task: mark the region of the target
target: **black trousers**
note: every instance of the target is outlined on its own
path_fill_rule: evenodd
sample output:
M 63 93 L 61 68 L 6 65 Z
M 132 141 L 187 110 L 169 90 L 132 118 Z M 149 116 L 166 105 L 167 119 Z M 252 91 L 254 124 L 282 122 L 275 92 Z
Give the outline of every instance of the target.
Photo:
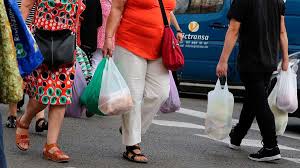
M 256 118 L 263 139 L 263 143 L 264 147 L 268 148 L 272 148 L 277 146 L 277 140 L 275 126 L 274 116 L 269 107 L 267 100 L 268 97 L 267 88 L 269 84 L 271 73 L 250 73 L 240 73 L 240 77 L 245 87 L 245 97 L 242 111 L 240 116 L 239 123 L 237 124 L 232 132 L 233 134 L 231 138 L 236 138 L 241 140 L 245 137 L 253 122 L 254 118 Z

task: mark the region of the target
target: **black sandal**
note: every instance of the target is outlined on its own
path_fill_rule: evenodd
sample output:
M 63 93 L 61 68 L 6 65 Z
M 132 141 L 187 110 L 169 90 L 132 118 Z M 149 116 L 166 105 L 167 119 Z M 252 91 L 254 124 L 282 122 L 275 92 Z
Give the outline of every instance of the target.
M 35 128 L 36 132 L 43 132 L 44 130 L 48 130 L 48 123 L 45 118 L 41 118 L 37 120 L 36 123 Z M 42 122 L 43 122 L 41 126 L 39 126 L 41 121 Z
M 137 163 L 143 163 L 145 164 L 149 162 L 147 161 L 142 161 L 136 160 L 136 157 L 143 157 L 147 159 L 145 156 L 146 155 L 141 154 L 137 154 L 133 151 L 136 150 L 140 150 L 142 149 L 138 146 L 137 145 L 133 146 L 126 146 L 126 152 L 123 153 L 123 158 L 124 158 L 129 161 Z M 130 153 L 133 156 L 129 157 Z
M 14 116 L 9 116 L 6 123 L 6 127 L 9 128 L 16 128 L 16 117 Z

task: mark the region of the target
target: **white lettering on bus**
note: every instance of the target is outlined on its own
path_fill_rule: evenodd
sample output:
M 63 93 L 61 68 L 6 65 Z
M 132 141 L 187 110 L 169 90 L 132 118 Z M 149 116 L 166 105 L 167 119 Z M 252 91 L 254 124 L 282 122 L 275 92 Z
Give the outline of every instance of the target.
M 207 35 L 196 35 L 188 34 L 184 34 L 184 39 L 187 40 L 195 40 L 208 41 L 209 40 L 209 36 Z

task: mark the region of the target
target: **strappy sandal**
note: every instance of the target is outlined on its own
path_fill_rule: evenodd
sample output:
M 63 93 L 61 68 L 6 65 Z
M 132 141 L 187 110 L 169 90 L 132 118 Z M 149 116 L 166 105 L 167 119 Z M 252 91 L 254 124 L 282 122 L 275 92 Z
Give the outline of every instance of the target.
M 27 151 L 29 149 L 30 141 L 29 137 L 29 133 L 28 132 L 24 134 L 20 134 L 16 133 L 16 145 L 19 149 L 23 151 Z M 20 121 L 22 117 L 22 115 L 17 121 L 17 129 L 19 128 L 27 130 L 29 129 L 29 126 L 26 126 L 20 122 Z M 25 148 L 19 144 L 27 144 L 28 146 L 28 148 Z
M 45 159 L 53 161 L 58 163 L 62 163 L 69 162 L 70 158 L 70 157 L 65 154 L 58 146 L 57 144 L 49 144 L 51 145 L 45 144 L 43 151 L 43 155 Z M 52 152 L 51 151 L 52 148 L 57 148 L 57 150 Z
M 16 128 L 16 117 L 11 115 L 12 116 L 9 116 L 6 122 L 6 127 L 9 128 Z
M 44 130 L 48 130 L 48 123 L 45 118 L 41 118 L 36 121 L 35 130 L 37 132 L 43 132 Z M 40 122 L 43 122 L 41 126 L 40 127 Z
M 144 163 L 144 164 L 148 163 L 148 160 L 144 161 L 141 160 L 137 160 L 136 157 L 143 157 L 147 159 L 145 156 L 146 155 L 140 154 L 138 154 L 133 151 L 136 150 L 141 150 L 141 148 L 137 145 L 133 146 L 126 146 L 126 152 L 123 153 L 123 158 L 124 158 L 129 161 L 137 163 Z M 129 155 L 132 155 L 130 158 Z

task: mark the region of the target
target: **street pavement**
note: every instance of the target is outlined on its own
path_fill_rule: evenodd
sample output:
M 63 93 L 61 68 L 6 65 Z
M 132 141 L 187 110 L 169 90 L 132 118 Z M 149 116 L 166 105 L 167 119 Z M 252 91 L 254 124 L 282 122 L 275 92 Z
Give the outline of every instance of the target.
M 42 158 L 42 148 L 45 142 L 46 133 L 39 134 L 35 133 L 33 128 L 35 123 L 32 124 L 30 129 L 31 147 L 29 151 L 25 152 L 19 151 L 15 145 L 15 129 L 4 128 L 5 147 L 9 168 L 300 168 L 300 119 L 291 118 L 285 135 L 278 138 L 282 155 L 284 159 L 278 161 L 267 163 L 259 163 L 251 161 L 247 159 L 248 154 L 259 150 L 261 146 L 261 138 L 256 124 L 253 125 L 246 138 L 243 142 L 242 151 L 233 151 L 227 147 L 228 139 L 221 141 L 216 141 L 206 136 L 204 129 L 204 121 L 207 101 L 203 99 L 182 98 L 182 108 L 179 112 L 167 114 L 158 113 L 152 125 L 146 135 L 144 136 L 142 145 L 144 152 L 151 161 L 147 164 L 141 164 L 131 163 L 121 158 L 124 148 L 121 144 L 121 137 L 118 131 L 120 124 L 120 117 L 94 117 L 89 119 L 85 118 L 80 119 L 66 118 L 63 125 L 59 143 L 62 147 L 73 159 L 68 163 L 60 164 L 47 161 Z M 241 103 L 235 103 L 234 118 L 238 119 L 239 113 L 242 107 Z M 9 108 L 5 105 L 0 105 L 0 110 L 3 115 L 4 122 L 6 118 L 5 113 Z

